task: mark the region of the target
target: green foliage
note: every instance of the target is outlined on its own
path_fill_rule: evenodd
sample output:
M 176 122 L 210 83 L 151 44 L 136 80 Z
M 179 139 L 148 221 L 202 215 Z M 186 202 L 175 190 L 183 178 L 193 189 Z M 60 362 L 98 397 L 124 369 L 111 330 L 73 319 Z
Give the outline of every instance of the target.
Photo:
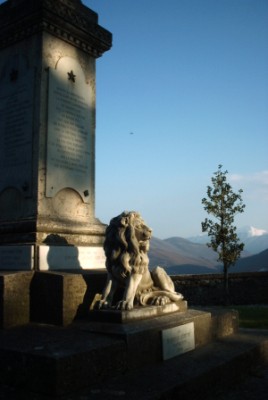
M 256 305 L 254 306 L 233 306 L 232 308 L 236 309 L 239 313 L 239 326 L 245 328 L 264 329 L 268 329 L 268 306 L 260 306 Z
M 243 203 L 241 195 L 243 191 L 241 188 L 237 193 L 233 192 L 231 185 L 227 182 L 226 176 L 229 171 L 222 171 L 222 165 L 219 165 L 217 170 L 211 180 L 213 185 L 207 187 L 207 198 L 203 198 L 202 201 L 204 208 L 214 219 L 206 218 L 202 223 L 202 232 L 207 232 L 210 238 L 210 242 L 206 244 L 218 253 L 218 261 L 223 262 L 224 276 L 225 298 L 225 302 L 229 303 L 228 286 L 228 270 L 230 266 L 235 264 L 244 248 L 244 244 L 240 242 L 236 232 L 236 228 L 233 224 L 235 215 L 244 212 L 245 205 Z
M 214 217 L 214 220 L 206 218 L 202 223 L 202 232 L 207 232 L 210 239 L 210 243 L 206 244 L 219 254 L 218 261 L 222 261 L 225 268 L 228 268 L 236 262 L 239 257 L 244 247 L 244 244 L 239 242 L 239 239 L 236 232 L 236 228 L 233 224 L 235 215 L 244 211 L 245 206 L 242 201 L 241 193 L 243 192 L 241 188 L 238 193 L 234 193 L 231 186 L 227 181 L 226 174 L 227 176 L 228 171 L 222 171 L 222 166 L 219 165 L 218 170 L 211 179 L 213 186 L 207 186 L 207 194 L 208 198 L 203 198 L 202 201 L 205 210 Z

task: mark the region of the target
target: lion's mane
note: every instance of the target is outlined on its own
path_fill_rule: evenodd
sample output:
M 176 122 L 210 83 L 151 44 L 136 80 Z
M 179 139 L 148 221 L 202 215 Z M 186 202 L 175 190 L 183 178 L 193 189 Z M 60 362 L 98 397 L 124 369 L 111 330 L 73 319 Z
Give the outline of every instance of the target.
M 131 273 L 143 273 L 144 268 L 148 267 L 148 263 L 141 254 L 142 239 L 149 239 L 149 232 L 152 232 L 145 224 L 139 213 L 135 212 L 126 212 L 126 211 L 111 220 L 109 225 L 106 230 L 106 235 L 104 243 L 104 249 L 106 257 L 106 267 L 108 272 L 112 273 L 120 271 L 121 276 L 125 276 Z M 131 266 L 131 271 L 128 267 Z

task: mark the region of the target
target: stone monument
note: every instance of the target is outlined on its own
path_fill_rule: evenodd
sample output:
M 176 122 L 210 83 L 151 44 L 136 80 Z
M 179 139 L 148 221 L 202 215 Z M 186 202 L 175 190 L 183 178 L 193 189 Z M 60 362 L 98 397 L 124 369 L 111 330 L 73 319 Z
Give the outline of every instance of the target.
M 0 270 L 24 270 L 83 269 L 104 267 L 105 259 L 102 246 L 104 238 L 105 226 L 95 217 L 95 67 L 96 59 L 111 47 L 112 35 L 98 24 L 98 15 L 82 4 L 81 0 L 7 0 L 0 7 L 0 169 Z

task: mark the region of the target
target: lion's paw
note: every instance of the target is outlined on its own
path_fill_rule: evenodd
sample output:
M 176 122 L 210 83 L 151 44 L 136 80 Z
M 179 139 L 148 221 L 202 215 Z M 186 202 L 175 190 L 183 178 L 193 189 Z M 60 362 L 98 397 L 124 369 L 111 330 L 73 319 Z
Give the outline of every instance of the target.
M 111 307 L 110 303 L 108 301 L 104 300 L 100 300 L 97 305 L 97 307 L 99 310 L 103 309 L 107 309 Z
M 116 306 L 116 309 L 121 310 L 132 310 L 133 308 L 133 303 L 128 301 L 122 300 L 118 302 Z
M 157 306 L 161 306 L 165 305 L 170 302 L 170 299 L 166 296 L 157 296 L 153 299 L 152 304 Z

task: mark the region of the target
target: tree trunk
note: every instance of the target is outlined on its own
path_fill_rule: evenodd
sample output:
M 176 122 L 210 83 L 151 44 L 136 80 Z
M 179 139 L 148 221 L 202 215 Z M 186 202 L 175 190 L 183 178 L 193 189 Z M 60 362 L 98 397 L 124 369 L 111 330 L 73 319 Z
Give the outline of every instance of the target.
M 229 305 L 230 304 L 229 291 L 229 286 L 228 269 L 228 265 L 224 264 L 224 303 L 225 305 Z

